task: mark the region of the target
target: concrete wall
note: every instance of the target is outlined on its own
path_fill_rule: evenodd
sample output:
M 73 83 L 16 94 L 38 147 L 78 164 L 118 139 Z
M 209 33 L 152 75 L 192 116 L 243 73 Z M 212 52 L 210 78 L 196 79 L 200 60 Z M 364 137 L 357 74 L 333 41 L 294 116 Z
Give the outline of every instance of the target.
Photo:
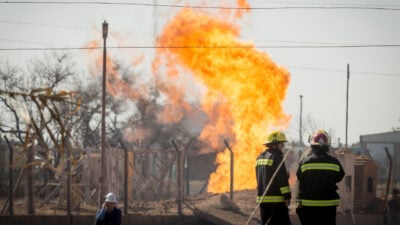
M 3 225 L 75 225 L 92 225 L 94 222 L 94 216 L 75 216 L 71 217 L 65 216 L 24 216 L 21 215 L 17 216 L 0 216 L 0 224 Z M 161 225 L 174 225 L 179 224 L 183 225 L 187 224 L 194 225 L 216 225 L 202 218 L 191 216 L 186 216 L 182 217 L 176 216 L 154 216 L 132 215 L 122 216 L 122 225 L 140 225 L 144 224 Z M 341 225 L 341 224 L 350 225 L 354 224 L 361 225 L 372 225 L 383 224 L 383 219 L 382 215 L 354 215 L 355 223 L 353 223 L 353 217 L 349 215 L 338 214 L 336 224 Z M 300 225 L 297 215 L 290 214 L 292 225 Z
M 18 216 L 0 216 L 0 224 L 3 225 L 90 225 L 94 224 L 94 216 L 71 216 L 73 217 L 65 216 L 24 216 L 20 215 Z M 194 225 L 214 225 L 200 218 L 195 217 L 191 216 L 185 216 L 181 217 L 177 216 L 154 216 L 132 215 L 122 215 L 122 225 L 141 225 L 145 224 L 160 225 L 189 224 Z
M 353 222 L 353 218 L 350 214 L 344 215 L 337 214 L 336 224 L 341 225 L 366 225 L 378 225 L 383 224 L 383 216 L 381 215 L 368 215 L 366 214 L 354 215 L 354 224 Z
M 338 188 L 339 188 L 338 192 L 340 196 L 340 206 L 338 207 L 338 211 L 341 212 L 345 212 L 350 210 L 353 208 L 354 196 L 354 182 L 355 178 L 354 163 L 355 165 L 354 157 L 353 153 L 352 153 L 348 150 L 340 150 L 342 151 L 337 151 L 337 156 L 342 165 L 343 168 L 345 172 L 345 176 L 342 181 L 338 184 Z
M 393 164 L 393 181 L 396 183 L 400 183 L 400 149 L 400 143 L 396 143 L 394 146 Z
M 379 225 L 383 224 L 383 219 L 382 215 L 365 215 L 367 214 L 359 215 L 354 215 L 354 219 L 355 221 L 353 223 L 353 217 L 349 214 L 343 215 L 345 214 L 337 214 L 336 220 L 336 224 L 339 225 Z M 292 225 L 301 225 L 301 224 L 297 216 L 298 215 L 290 215 L 290 220 L 291 218 Z

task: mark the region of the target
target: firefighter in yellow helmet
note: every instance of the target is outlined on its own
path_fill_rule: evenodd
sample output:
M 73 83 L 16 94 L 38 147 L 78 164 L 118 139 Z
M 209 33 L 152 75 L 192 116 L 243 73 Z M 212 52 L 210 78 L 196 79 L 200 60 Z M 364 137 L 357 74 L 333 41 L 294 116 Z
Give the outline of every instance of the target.
M 300 161 L 298 169 L 296 174 L 299 187 L 297 199 L 297 207 L 296 211 L 302 224 L 307 225 L 321 224 L 328 225 L 336 225 L 336 209 L 339 204 L 340 198 L 336 191 L 338 188 L 336 184 L 342 180 L 345 173 L 338 159 L 328 154 L 331 143 L 331 139 L 327 132 L 323 130 L 318 130 L 311 135 L 309 141 L 311 148 L 311 154 L 310 154 Z
M 278 166 L 283 159 L 283 152 L 284 144 L 287 140 L 285 134 L 279 131 L 274 131 L 267 137 L 267 141 L 263 144 L 267 147 L 257 158 L 256 163 L 257 193 L 257 203 L 260 203 L 261 225 L 290 225 L 291 223 L 289 218 L 288 207 L 290 203 L 291 191 L 288 182 L 289 177 L 286 168 L 284 164 L 280 167 L 264 197 L 263 194 Z

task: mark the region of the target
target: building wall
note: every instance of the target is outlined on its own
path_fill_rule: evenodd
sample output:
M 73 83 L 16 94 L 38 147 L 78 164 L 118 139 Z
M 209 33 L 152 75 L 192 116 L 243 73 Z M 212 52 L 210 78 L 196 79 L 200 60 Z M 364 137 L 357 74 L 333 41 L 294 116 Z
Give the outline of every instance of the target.
M 339 189 L 338 192 L 341 198 L 341 201 L 338 210 L 342 212 L 347 212 L 351 210 L 358 212 L 363 211 L 376 197 L 377 184 L 378 180 L 377 175 L 377 167 L 374 160 L 364 155 L 356 155 L 351 151 L 347 149 L 341 149 L 335 152 L 345 172 L 345 177 L 338 185 Z
M 393 164 L 393 181 L 398 184 L 399 182 L 400 184 L 400 143 L 396 143 L 394 146 Z
M 348 150 L 341 149 L 336 152 L 336 153 L 339 160 L 340 161 L 345 172 L 345 176 L 341 182 L 338 185 L 339 190 L 338 191 L 339 194 L 341 199 L 340 204 L 338 208 L 338 211 L 345 212 L 352 210 L 353 206 L 354 196 L 354 171 L 354 156 L 352 152 Z
M 361 200 L 365 198 L 365 192 L 366 186 L 365 188 L 366 180 L 366 179 L 364 175 L 364 165 L 355 165 L 354 167 L 355 171 L 355 175 L 356 173 L 357 175 L 354 180 L 354 192 L 357 193 L 354 198 L 354 201 L 363 201 Z
M 365 171 L 364 175 L 367 179 L 366 182 L 365 199 L 367 202 L 368 205 L 370 202 L 376 198 L 377 185 L 378 181 L 377 174 L 377 167 L 375 163 L 371 158 L 365 165 Z
M 377 167 L 372 159 L 364 155 L 362 156 L 356 156 L 355 161 L 355 180 L 354 187 L 355 185 L 354 194 L 354 198 L 353 209 L 357 212 L 361 212 L 368 207 L 369 204 L 374 200 L 376 196 L 377 182 L 378 182 L 377 177 Z

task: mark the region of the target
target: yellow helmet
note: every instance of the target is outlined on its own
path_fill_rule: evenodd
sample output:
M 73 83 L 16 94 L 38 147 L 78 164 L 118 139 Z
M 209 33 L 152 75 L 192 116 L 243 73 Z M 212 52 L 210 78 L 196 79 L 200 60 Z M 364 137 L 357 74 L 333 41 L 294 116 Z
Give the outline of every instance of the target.
M 284 133 L 279 131 L 275 131 L 271 133 L 268 137 L 266 143 L 263 143 L 266 145 L 267 144 L 281 142 L 287 142 L 287 141 L 286 137 Z

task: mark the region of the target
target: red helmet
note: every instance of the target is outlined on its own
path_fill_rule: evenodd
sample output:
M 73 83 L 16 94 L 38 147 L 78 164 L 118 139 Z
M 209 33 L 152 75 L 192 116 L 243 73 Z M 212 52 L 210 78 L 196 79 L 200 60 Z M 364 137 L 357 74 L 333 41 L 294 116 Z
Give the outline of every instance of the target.
M 320 146 L 328 146 L 328 148 L 331 144 L 331 139 L 327 132 L 323 130 L 318 130 L 310 136 L 309 141 L 310 145 L 313 146 L 317 145 Z

